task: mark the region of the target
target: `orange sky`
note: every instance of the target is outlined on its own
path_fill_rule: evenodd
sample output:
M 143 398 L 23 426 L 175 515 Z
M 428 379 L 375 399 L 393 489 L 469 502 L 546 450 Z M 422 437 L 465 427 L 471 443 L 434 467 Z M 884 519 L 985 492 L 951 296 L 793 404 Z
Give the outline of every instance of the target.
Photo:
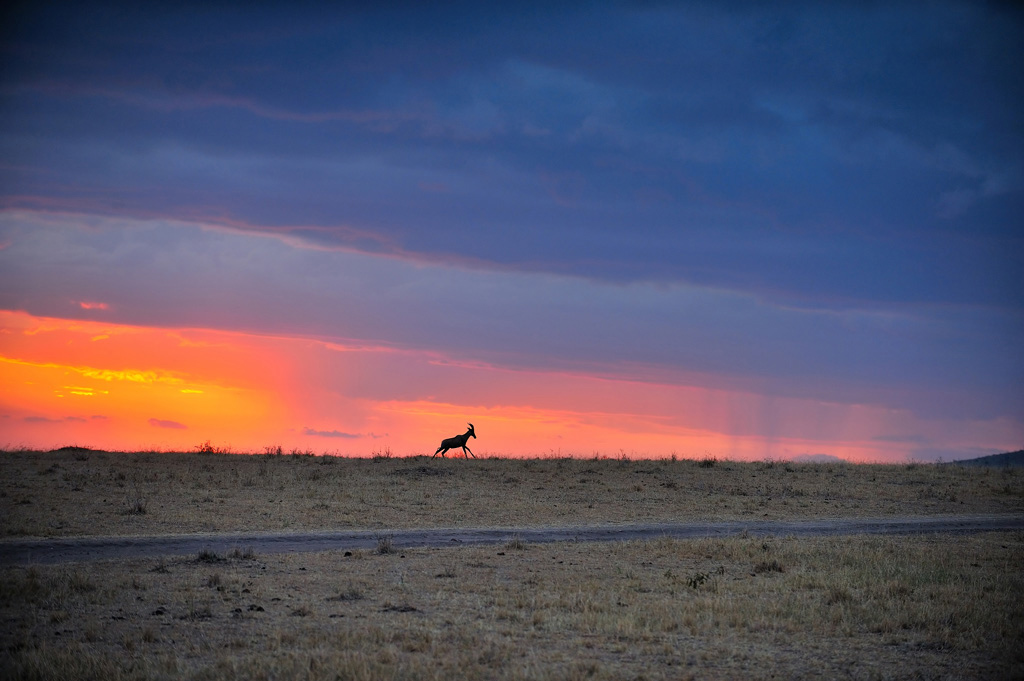
M 388 449 L 397 455 L 432 453 L 438 441 L 461 430 L 468 420 L 475 424 L 479 438 L 469 444 L 475 453 L 495 455 L 664 456 L 763 459 L 824 453 L 854 461 L 905 459 L 911 444 L 877 435 L 930 426 L 891 409 L 765 396 L 735 390 L 610 379 L 582 374 L 509 370 L 419 351 L 201 329 L 162 329 L 36 317 L 20 312 L 0 311 L 0 446 L 49 448 L 72 444 L 116 450 L 189 450 L 206 441 L 241 452 L 259 452 L 270 446 L 357 455 Z

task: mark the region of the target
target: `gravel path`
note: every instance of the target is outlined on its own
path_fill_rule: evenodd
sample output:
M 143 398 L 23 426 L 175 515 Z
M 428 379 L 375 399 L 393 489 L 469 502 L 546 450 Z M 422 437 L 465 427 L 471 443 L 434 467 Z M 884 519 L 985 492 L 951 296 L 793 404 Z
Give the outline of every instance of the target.
M 99 537 L 19 540 L 0 540 L 0 566 L 41 564 L 197 554 L 204 549 L 222 554 L 236 548 L 262 554 L 375 548 L 382 537 L 389 537 L 394 549 L 504 543 L 515 537 L 526 543 L 570 541 L 620 541 L 652 539 L 662 537 L 682 538 L 723 537 L 746 533 L 757 536 L 830 536 L 860 534 L 886 534 L 963 533 L 1006 530 L 1024 530 L 1024 515 L 958 515 L 951 516 L 868 518 L 837 518 L 796 521 L 742 521 L 592 526 L 496 528 L 453 528 L 404 530 L 172 535 L 144 537 Z

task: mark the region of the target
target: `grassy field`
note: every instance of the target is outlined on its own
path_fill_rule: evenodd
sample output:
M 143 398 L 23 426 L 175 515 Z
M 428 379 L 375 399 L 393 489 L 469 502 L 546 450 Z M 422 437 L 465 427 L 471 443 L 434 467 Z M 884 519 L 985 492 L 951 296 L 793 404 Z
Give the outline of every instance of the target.
M 995 533 L 962 537 L 737 538 L 687 541 L 663 540 L 623 543 L 525 545 L 513 540 L 504 546 L 272 555 L 230 554 L 0 570 L 0 627 L 5 645 L 0 657 L 0 677 L 11 679 L 51 678 L 444 679 L 759 679 L 784 678 L 893 679 L 998 679 L 1024 676 L 1024 616 L 1020 596 L 1024 587 L 1024 533 Z
M 779 519 L 1024 512 L 1024 475 L 1018 469 L 966 468 L 956 466 L 751 463 L 705 460 L 662 461 L 607 459 L 495 459 L 363 458 L 185 453 L 107 453 L 77 452 L 0 452 L 0 537 L 165 534 L 203 532 L 405 528 L 424 527 L 557 525 L 708 520 Z
M 513 536 L 506 545 L 407 550 L 382 541 L 377 550 L 270 555 L 241 552 L 0 569 L 0 679 L 304 678 L 309 679 L 731 679 L 735 678 L 966 679 L 1024 678 L 1024 532 L 973 535 L 733 538 L 612 543 L 525 544 Z M 1018 470 L 926 465 L 886 466 L 601 459 L 342 459 L 308 456 L 76 452 L 0 452 L 0 519 L 3 537 L 164 534 L 198 532 L 550 525 L 1024 512 L 1024 476 Z

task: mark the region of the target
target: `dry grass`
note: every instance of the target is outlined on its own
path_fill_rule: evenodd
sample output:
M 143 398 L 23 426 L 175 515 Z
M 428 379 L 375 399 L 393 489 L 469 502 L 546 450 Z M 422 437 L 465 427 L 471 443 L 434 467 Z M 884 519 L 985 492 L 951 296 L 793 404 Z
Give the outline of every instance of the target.
M 247 456 L 211 452 L 163 453 L 0 452 L 0 537 L 164 534 L 206 532 L 359 529 L 377 530 L 424 527 L 553 525 L 726 520 L 1024 512 L 1024 476 L 1015 469 L 960 468 L 955 466 L 744 463 L 717 460 L 641 461 L 602 459 L 445 459 L 378 457 L 363 459 L 268 454 Z
M 217 556 L 0 570 L 0 677 L 12 679 L 50 678 L 143 679 L 155 678 L 466 679 L 770 678 L 931 679 L 1020 678 L 1024 673 L 1024 609 L 1019 595 L 1024 587 L 1024 532 L 956 537 L 858 537 L 817 539 L 743 538 L 603 544 L 557 544 L 350 552 L 262 556 Z
M 360 528 L 379 532 L 375 550 L 260 556 L 251 551 L 203 552 L 184 558 L 0 569 L 0 678 L 152 679 L 169 678 L 447 679 L 788 678 L 1017 678 L 1024 677 L 1023 532 L 950 537 L 742 538 L 600 544 L 528 544 L 515 534 L 501 546 L 405 550 L 386 530 L 413 527 L 543 525 L 1024 512 L 1024 477 L 1016 471 L 916 465 L 910 466 L 550 459 L 517 460 L 347 459 L 271 454 L 250 457 L 203 451 L 186 454 L 0 452 L 0 536 L 138 535 L 172 533 Z

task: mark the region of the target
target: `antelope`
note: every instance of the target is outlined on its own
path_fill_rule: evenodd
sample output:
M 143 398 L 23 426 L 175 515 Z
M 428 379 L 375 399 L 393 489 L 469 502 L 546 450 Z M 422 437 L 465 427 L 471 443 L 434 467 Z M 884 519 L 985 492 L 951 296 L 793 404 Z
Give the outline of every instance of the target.
M 443 440 L 438 448 L 435 452 L 432 458 L 436 457 L 439 452 L 444 459 L 447 451 L 454 448 L 461 447 L 465 456 L 467 451 L 473 458 L 477 458 L 469 449 L 466 444 L 470 437 L 476 438 L 473 424 L 469 423 L 469 427 L 466 433 L 449 438 Z

